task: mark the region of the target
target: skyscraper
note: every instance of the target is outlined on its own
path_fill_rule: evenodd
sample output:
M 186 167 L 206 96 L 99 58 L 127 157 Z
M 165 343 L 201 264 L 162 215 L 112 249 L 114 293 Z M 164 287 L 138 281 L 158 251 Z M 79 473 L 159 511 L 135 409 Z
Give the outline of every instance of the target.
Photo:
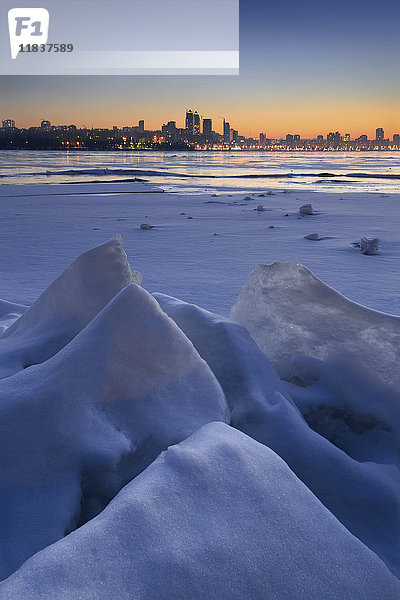
M 208 119 L 203 119 L 203 134 L 207 136 L 208 134 L 208 136 L 212 134 L 212 119 L 210 119 L 206 118 Z
M 45 131 L 50 131 L 51 127 L 51 122 L 47 120 L 43 120 L 41 123 L 41 129 Z
M 223 131 L 224 141 L 228 143 L 230 143 L 230 123 L 225 121 L 225 119 L 224 118 L 223 125 Z
M 264 133 L 260 133 L 259 137 L 260 143 L 261 146 L 265 146 L 266 144 L 266 134 Z
M 398 145 L 400 144 L 400 134 L 394 134 L 393 137 L 393 143 L 394 143 Z
M 145 129 L 145 121 L 143 120 L 139 120 L 138 127 L 140 133 L 143 133 Z
M 383 141 L 384 139 L 384 129 L 382 128 L 377 128 L 376 131 L 376 140 L 379 141 Z
M 350 142 L 350 133 L 345 133 L 343 140 L 344 138 L 344 142 Z
M 194 135 L 200 135 L 200 116 L 198 112 L 196 111 L 195 110 L 193 118 L 194 124 Z
M 186 113 L 185 127 L 186 131 L 189 135 L 193 135 L 194 133 L 194 114 L 192 110 L 187 110 Z
M 15 121 L 11 119 L 7 119 L 2 122 L 2 127 L 5 128 L 14 128 L 15 126 Z
M 336 147 L 341 143 L 342 139 L 340 132 L 329 132 L 327 136 L 327 141 L 335 147 Z
M 294 138 L 293 135 L 294 134 L 287 134 L 286 137 L 286 142 L 290 144 L 293 143 Z

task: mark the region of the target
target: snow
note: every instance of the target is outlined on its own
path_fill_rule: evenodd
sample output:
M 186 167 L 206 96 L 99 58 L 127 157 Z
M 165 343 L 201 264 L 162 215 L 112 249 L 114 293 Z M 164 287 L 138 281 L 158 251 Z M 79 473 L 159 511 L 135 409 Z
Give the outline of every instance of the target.
M 218 203 L 208 203 L 212 192 L 199 194 L 156 193 L 154 186 L 137 183 L 54 184 L 0 185 L 0 210 L 2 217 L 2 251 L 0 257 L 1 286 L 0 298 L 22 304 L 31 304 L 72 261 L 89 248 L 99 245 L 117 233 L 122 234 L 125 249 L 137 270 L 144 274 L 144 287 L 195 303 L 213 312 L 227 316 L 255 264 L 282 261 L 295 261 L 307 266 L 319 278 L 352 300 L 374 309 L 400 315 L 400 271 L 397 267 L 400 257 L 400 194 L 391 194 L 386 197 L 379 193 L 331 193 L 297 190 L 284 193 L 278 190 L 262 199 L 266 212 L 253 211 L 259 203 L 257 193 L 243 206 L 244 193 L 231 189 L 219 192 Z M 353 250 L 350 243 L 362 237 L 381 239 L 379 255 L 369 257 Z M 311 202 L 317 214 L 305 217 L 299 216 L 299 206 Z M 315 231 L 324 239 L 314 245 L 303 237 Z M 149 232 L 139 230 L 141 223 L 153 224 L 154 229 Z
M 231 412 L 231 424 L 275 451 L 333 514 L 353 533 L 380 556 L 395 573 L 400 574 L 400 541 L 398 533 L 400 524 L 400 476 L 398 471 L 399 423 L 391 412 L 386 413 L 387 432 L 379 419 L 371 417 L 369 403 L 374 397 L 373 391 L 365 394 L 368 383 L 361 388 L 357 379 L 352 386 L 328 364 L 319 362 L 321 370 L 325 368 L 322 384 L 317 377 L 305 387 L 288 386 L 280 380 L 271 363 L 254 342 L 245 328 L 228 320 L 173 298 L 155 294 L 161 305 L 191 340 L 200 354 L 208 363 L 224 390 Z M 337 409 L 337 398 L 326 392 L 326 381 L 342 388 L 336 394 L 340 398 L 347 392 L 348 398 L 347 413 L 328 420 L 342 433 L 331 443 L 328 433 L 320 427 L 321 435 L 311 429 L 293 403 L 302 397 L 308 411 L 319 406 L 327 396 L 326 405 Z M 358 426 L 357 433 L 352 436 L 343 431 L 345 417 L 351 415 Z M 360 455 L 367 447 L 370 454 L 366 457 Z
M 238 598 L 391 600 L 400 596 L 400 416 L 398 371 L 400 331 L 397 261 L 400 255 L 399 196 L 370 193 L 326 194 L 309 191 L 219 190 L 217 201 L 210 200 L 210 191 L 195 195 L 164 193 L 149 182 L 1 185 L 2 234 L 0 328 L 0 544 L 0 599 L 77 599 Z M 351 240 L 378 237 L 382 242 L 375 257 L 352 249 Z M 313 203 L 313 215 L 299 216 L 299 207 Z M 316 245 L 303 237 L 319 231 Z M 264 210 L 257 210 L 258 196 L 264 196 Z M 152 231 L 142 231 L 140 225 L 151 224 Z M 144 276 L 130 268 L 128 258 Z
M 223 424 L 210 423 L 183 442 L 168 449 L 144 472 L 125 488 L 100 515 L 77 531 L 33 557 L 0 587 L 0 598 L 53 600 L 55 596 L 60 600 L 167 598 L 219 598 L 264 600 L 270 598 L 309 600 L 313 599 L 396 600 L 400 593 L 400 583 L 386 568 L 377 556 L 356 539 L 329 513 L 274 452 L 243 434 Z
M 51 359 L 0 381 L 0 518 L 1 522 L 0 545 L 4 554 L 0 566 L 0 577 L 5 578 L 33 554 L 61 537 L 99 512 L 124 484 L 147 466 L 164 448 L 185 438 L 203 424 L 229 418 L 226 403 L 220 387 L 209 368 L 174 322 L 168 318 L 148 292 L 133 283 L 123 289 L 91 322 L 85 329 Z M 82 276 L 85 272 L 84 262 L 74 264 L 74 272 L 82 268 Z
M 35 303 L 7 328 L 0 340 L 0 378 L 11 375 L 31 365 L 43 362 L 55 354 L 89 323 L 92 319 L 120 290 L 133 281 L 140 283 L 141 277 L 137 272 L 132 273 L 123 250 L 120 236 L 116 236 L 108 242 L 83 254 L 39 296 Z M 21 311 L 13 305 L 13 310 Z

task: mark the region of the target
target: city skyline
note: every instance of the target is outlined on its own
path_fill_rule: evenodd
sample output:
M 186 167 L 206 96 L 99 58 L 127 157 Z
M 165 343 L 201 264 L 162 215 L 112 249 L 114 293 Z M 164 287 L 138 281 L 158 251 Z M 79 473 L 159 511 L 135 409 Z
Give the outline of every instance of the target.
M 351 131 L 355 138 L 365 133 L 371 139 L 378 123 L 386 131 L 395 133 L 400 130 L 400 37 L 398 33 L 400 5 L 393 0 L 383 0 L 379 7 L 371 0 L 364 1 L 361 12 L 359 0 L 338 0 L 329 14 L 322 2 L 307 0 L 300 4 L 290 0 L 281 6 L 270 5 L 260 0 L 247 0 L 241 3 L 240 20 L 240 76 L 227 76 L 45 77 L 0 77 L 1 118 L 14 118 L 23 127 L 46 118 L 55 123 L 69 122 L 90 127 L 122 127 L 140 115 L 145 115 L 149 128 L 156 130 L 163 114 L 170 120 L 181 121 L 181 106 L 196 106 L 201 114 L 216 121 L 223 114 L 247 137 L 257 137 L 261 131 L 268 131 L 269 137 L 278 138 L 284 131 L 297 133 L 303 138 L 311 138 L 324 131 Z
M 339 131 L 321 132 L 309 137 L 305 137 L 293 132 L 283 132 L 277 137 L 269 135 L 267 131 L 260 131 L 258 135 L 252 136 L 246 136 L 233 127 L 225 117 L 220 116 L 215 119 L 201 115 L 198 110 L 186 109 L 184 118 L 182 118 L 182 127 L 179 127 L 179 120 L 170 120 L 155 128 L 145 128 L 146 119 L 137 119 L 137 125 L 127 124 L 120 126 L 114 123 L 111 127 L 100 126 L 96 127 L 79 126 L 74 123 L 65 123 L 56 125 L 47 119 L 43 119 L 39 124 L 31 124 L 26 127 L 19 127 L 15 119 L 10 118 L 4 119 L 0 118 L 2 129 L 13 128 L 22 130 L 27 129 L 40 129 L 44 131 L 68 129 L 111 130 L 121 131 L 131 129 L 141 132 L 164 132 L 170 126 L 180 132 L 185 131 L 194 136 L 204 135 L 213 133 L 221 136 L 228 142 L 240 137 L 248 139 L 269 140 L 284 140 L 288 142 L 294 142 L 306 140 L 319 140 L 336 141 L 340 135 L 341 141 L 348 142 L 360 139 L 380 141 L 394 140 L 398 144 L 399 132 L 395 131 L 388 134 L 383 127 L 376 127 L 374 131 L 375 137 L 370 137 L 367 133 L 363 133 L 358 136 L 353 135 L 349 132 L 342 133 Z M 221 121 L 220 133 L 215 126 L 215 122 Z M 233 131 L 233 139 L 231 135 Z
M 394 133 L 387 138 L 383 127 L 376 127 L 375 136 L 372 140 L 365 134 L 355 138 L 348 132 L 333 131 L 305 139 L 299 134 L 288 133 L 278 138 L 270 138 L 266 132 L 260 132 L 257 138 L 249 138 L 243 135 L 224 117 L 219 117 L 222 121 L 222 134 L 214 131 L 212 119 L 203 117 L 197 110 L 186 109 L 183 127 L 177 126 L 177 121 L 169 121 L 156 130 L 146 129 L 145 119 L 140 119 L 136 125 L 126 125 L 121 128 L 115 125 L 111 128 L 80 128 L 73 124 L 54 125 L 48 120 L 42 120 L 39 126 L 19 129 L 13 119 L 3 120 L 0 130 L 0 149 L 67 150 L 146 150 L 150 149 L 161 150 L 211 150 L 218 151 L 231 150 L 308 151 L 321 151 L 400 150 L 400 133 Z

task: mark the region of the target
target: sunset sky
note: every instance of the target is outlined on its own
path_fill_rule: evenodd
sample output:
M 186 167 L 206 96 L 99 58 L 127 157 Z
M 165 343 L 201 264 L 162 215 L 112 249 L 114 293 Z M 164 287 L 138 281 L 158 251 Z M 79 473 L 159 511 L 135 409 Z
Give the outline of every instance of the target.
M 387 137 L 400 131 L 400 2 L 396 0 L 338 0 L 334 2 L 315 0 L 269 2 L 265 0 L 241 0 L 241 20 L 240 43 L 241 75 L 235 76 L 33 77 L 0 77 L 0 119 L 12 118 L 18 127 L 38 125 L 43 118 L 55 124 L 70 124 L 105 127 L 133 125 L 143 118 L 148 129 L 160 128 L 163 122 L 176 119 L 178 126 L 183 126 L 185 107 L 196 109 L 204 116 L 213 118 L 215 131 L 221 131 L 221 116 L 225 117 L 243 135 L 257 137 L 262 130 L 270 137 L 280 137 L 289 132 L 311 137 L 331 131 L 349 132 L 354 137 L 364 133 L 375 138 L 375 127 L 383 127 Z

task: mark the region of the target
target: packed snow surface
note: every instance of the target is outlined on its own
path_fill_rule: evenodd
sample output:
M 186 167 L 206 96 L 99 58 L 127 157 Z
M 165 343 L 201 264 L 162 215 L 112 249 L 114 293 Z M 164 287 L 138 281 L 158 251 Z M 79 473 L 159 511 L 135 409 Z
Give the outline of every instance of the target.
M 400 597 L 400 483 L 399 318 L 386 313 L 400 313 L 396 288 L 399 247 L 396 219 L 398 200 L 374 194 L 324 197 L 306 192 L 263 194 L 263 210 L 256 210 L 258 193 L 230 193 L 181 198 L 137 183 L 21 186 L 1 186 L 0 198 L 4 227 L 1 268 L 3 290 L 0 311 L 0 574 L 0 600 L 186 599 L 311 600 L 394 600 Z M 352 240 L 378 236 L 383 241 L 376 255 L 365 255 L 351 247 Z M 114 231 L 122 230 L 128 255 L 145 277 L 130 268 L 120 237 Z M 299 215 L 300 206 L 313 202 L 313 215 Z M 381 201 L 392 214 L 390 219 L 376 209 Z M 303 238 L 318 230 L 318 244 Z M 140 230 L 142 223 L 151 224 L 152 230 Z

